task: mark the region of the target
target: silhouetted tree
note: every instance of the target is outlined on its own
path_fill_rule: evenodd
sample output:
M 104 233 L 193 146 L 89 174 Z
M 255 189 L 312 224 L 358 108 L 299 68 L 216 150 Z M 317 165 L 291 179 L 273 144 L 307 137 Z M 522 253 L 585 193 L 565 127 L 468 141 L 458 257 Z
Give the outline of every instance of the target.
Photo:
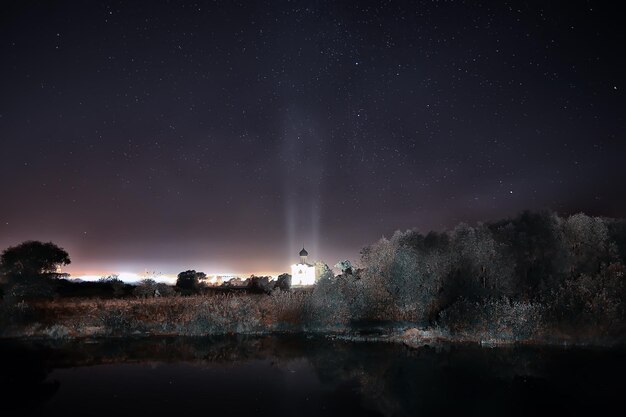
M 134 295 L 140 298 L 149 298 L 154 297 L 155 292 L 157 284 L 155 280 L 151 279 L 144 279 L 137 284 L 133 291 Z
M 270 293 L 274 287 L 271 283 L 271 277 L 265 276 L 256 276 L 252 275 L 251 277 L 246 280 L 248 289 L 254 292 L 259 292 Z
M 178 274 L 177 278 L 176 287 L 184 294 L 194 294 L 199 292 L 202 287 L 201 281 L 206 280 L 206 274 L 202 272 L 197 272 L 194 270 L 188 270 L 182 272 Z
M 291 283 L 292 277 L 289 273 L 285 273 L 278 276 L 276 281 L 275 288 L 277 288 L 281 290 L 289 290 L 291 287 Z
M 175 294 L 173 287 L 164 283 L 158 283 L 152 279 L 144 279 L 137 284 L 133 291 L 134 295 L 140 298 L 166 297 L 171 296 Z
M 51 242 L 45 243 L 37 241 L 26 241 L 16 246 L 5 249 L 0 256 L 0 270 L 5 277 L 7 282 L 5 293 L 6 298 L 16 301 L 32 298 L 49 298 L 56 294 L 56 283 L 47 278 L 64 277 L 68 274 L 60 274 L 56 272 L 59 267 L 71 263 L 67 252 Z
M 120 279 L 118 275 L 109 275 L 111 276 L 106 276 L 99 278 L 98 282 L 107 286 L 111 289 L 112 295 L 115 297 L 123 296 L 126 284 Z
M 239 287 L 246 286 L 247 284 L 247 280 L 242 280 L 242 279 L 238 277 L 234 277 L 227 281 L 225 281 L 220 285 L 223 287 Z
M 27 276 L 38 276 L 55 273 L 60 266 L 70 264 L 69 254 L 63 249 L 51 242 L 44 243 L 37 241 L 26 241 L 16 246 L 5 249 L 0 256 L 0 266 L 3 272 L 12 277 Z

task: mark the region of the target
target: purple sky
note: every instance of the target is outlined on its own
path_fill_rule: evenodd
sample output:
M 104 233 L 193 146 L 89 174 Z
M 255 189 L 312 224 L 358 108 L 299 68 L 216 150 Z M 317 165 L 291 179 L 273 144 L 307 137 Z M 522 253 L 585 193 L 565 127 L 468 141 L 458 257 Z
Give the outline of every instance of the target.
M 360 248 L 398 229 L 440 230 L 456 224 L 512 216 L 524 209 L 552 209 L 564 214 L 581 211 L 595 215 L 626 216 L 626 130 L 624 28 L 617 4 L 609 2 L 473 2 L 469 3 L 419 2 L 230 2 L 53 2 L 3 4 L 0 20 L 0 187 L 0 248 L 29 239 L 52 241 L 70 251 L 72 273 L 156 270 L 170 275 L 189 268 L 208 272 L 285 273 L 304 244 L 313 258 L 332 264 L 345 257 L 357 261 Z

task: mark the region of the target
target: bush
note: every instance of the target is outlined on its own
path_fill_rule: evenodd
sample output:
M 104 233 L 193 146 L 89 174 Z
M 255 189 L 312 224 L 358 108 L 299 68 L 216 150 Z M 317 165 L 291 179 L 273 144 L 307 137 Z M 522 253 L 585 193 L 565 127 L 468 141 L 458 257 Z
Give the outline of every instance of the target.
M 305 326 L 318 327 L 335 326 L 348 324 L 353 316 L 346 295 L 342 290 L 340 280 L 333 280 L 325 279 L 319 281 L 315 287 L 312 294 L 308 299 L 304 307 L 303 317 Z
M 134 331 L 135 329 L 129 316 L 125 310 L 120 308 L 107 309 L 109 308 L 103 310 L 99 318 L 107 334 L 117 336 L 127 335 Z
M 200 293 L 205 286 L 203 281 L 207 278 L 205 273 L 201 272 L 197 272 L 194 270 L 187 270 L 179 273 L 177 279 L 176 286 L 183 295 L 189 295 L 196 294 Z
M 7 293 L 5 297 L 9 302 L 18 302 L 22 300 L 51 299 L 56 295 L 56 291 L 54 283 L 51 279 L 43 277 L 24 277 L 15 280 L 7 286 Z
M 144 279 L 137 285 L 133 291 L 133 293 L 136 297 L 143 298 L 166 297 L 172 296 L 176 294 L 176 293 L 173 287 L 164 283 L 158 283 L 151 279 Z
M 309 302 L 310 294 L 305 292 L 299 292 L 283 291 L 279 289 L 272 293 L 271 297 L 267 298 L 269 302 L 261 312 L 263 323 L 278 330 L 301 330 L 306 320 L 305 315 L 305 307 Z
M 112 292 L 113 297 L 119 297 L 124 295 L 126 285 L 123 281 L 118 278 L 118 275 L 111 275 L 109 276 L 103 277 L 98 280 L 99 283 L 104 284 L 111 289 L 111 294 Z
M 506 298 L 486 299 L 478 301 L 459 300 L 440 314 L 439 324 L 451 334 L 471 339 L 505 341 L 515 341 L 538 337 L 542 331 L 545 331 L 545 324 L 546 308 L 544 304 L 510 300 Z
M 283 291 L 289 290 L 291 287 L 292 276 L 289 274 L 285 273 L 278 276 L 276 281 L 275 288 L 279 289 Z
M 274 287 L 274 283 L 272 282 L 271 277 L 265 276 L 254 276 L 254 275 L 247 279 L 247 287 L 251 292 L 258 293 L 263 293 L 270 294 Z
M 181 334 L 192 335 L 235 333 L 249 333 L 261 330 L 261 316 L 258 304 L 253 296 L 238 296 L 230 294 L 209 297 L 196 297 L 193 304 L 187 306 L 189 313 L 185 319 L 177 322 Z
M 624 265 L 620 263 L 615 263 L 608 266 L 604 266 L 599 273 L 595 275 L 581 274 L 566 280 L 557 291 L 553 294 L 550 313 L 555 326 L 567 333 L 573 334 L 586 332 L 588 336 L 604 336 L 615 335 L 624 330 L 624 323 L 626 319 L 624 300 L 625 285 L 624 278 Z

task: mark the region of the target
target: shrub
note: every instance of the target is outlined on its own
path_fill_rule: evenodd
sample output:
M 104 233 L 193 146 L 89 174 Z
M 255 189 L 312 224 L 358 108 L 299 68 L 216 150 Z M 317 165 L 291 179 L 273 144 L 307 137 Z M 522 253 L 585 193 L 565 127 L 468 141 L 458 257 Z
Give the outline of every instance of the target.
M 271 277 L 265 276 L 256 276 L 252 275 L 247 281 L 247 288 L 251 291 L 257 293 L 263 293 L 270 294 L 274 287 L 274 283 L 272 282 Z
M 121 308 L 103 308 L 99 318 L 107 334 L 114 335 L 123 335 L 128 334 L 132 331 L 134 326 L 131 326 L 131 321 L 129 316 L 125 310 Z
M 43 277 L 24 277 L 14 281 L 8 285 L 8 289 L 5 298 L 10 302 L 17 302 L 23 300 L 48 299 L 52 299 L 56 294 L 54 283 L 51 279 Z
M 258 304 L 253 296 L 240 296 L 227 294 L 210 297 L 196 297 L 191 305 L 187 304 L 188 313 L 185 319 L 177 322 L 181 334 L 193 335 L 233 333 L 250 333 L 260 330 L 260 313 Z
M 305 308 L 311 296 L 310 293 L 300 291 L 296 292 L 277 290 L 272 293 L 271 297 L 267 298 L 268 302 L 262 312 L 262 316 L 265 324 L 275 327 L 278 330 L 289 330 L 302 329 L 302 326 L 305 321 L 305 315 L 304 317 Z
M 537 337 L 545 328 L 546 306 L 540 303 L 533 302 L 514 301 L 503 297 L 499 299 L 486 299 L 477 301 L 459 300 L 445 310 L 441 312 L 439 319 L 439 325 L 454 335 L 482 340 L 494 340 L 519 341 Z
M 292 276 L 289 274 L 285 273 L 278 276 L 276 281 L 275 288 L 277 288 L 284 291 L 290 289 L 291 287 Z
M 181 294 L 185 295 L 189 295 L 196 294 L 200 293 L 204 285 L 203 281 L 207 278 L 205 273 L 201 272 L 197 272 L 194 270 L 188 270 L 182 272 L 178 274 L 177 278 L 176 287 L 180 290 Z
M 600 336 L 608 336 L 624 330 L 624 323 L 626 316 L 624 301 L 624 293 L 626 288 L 624 278 L 624 265 L 620 263 L 614 263 L 608 266 L 603 266 L 600 272 L 594 275 L 583 274 L 567 279 L 553 295 L 550 312 L 555 326 L 568 333 L 580 333 L 585 332 L 589 335 Z
M 176 293 L 173 287 L 164 283 L 158 283 L 151 279 L 144 279 L 137 285 L 133 291 L 133 293 L 136 297 L 143 298 L 166 297 L 172 296 L 176 294 Z
M 123 281 L 119 279 L 118 275 L 112 275 L 103 277 L 98 280 L 98 282 L 106 285 L 111 288 L 111 292 L 114 297 L 119 297 L 124 295 L 126 285 Z

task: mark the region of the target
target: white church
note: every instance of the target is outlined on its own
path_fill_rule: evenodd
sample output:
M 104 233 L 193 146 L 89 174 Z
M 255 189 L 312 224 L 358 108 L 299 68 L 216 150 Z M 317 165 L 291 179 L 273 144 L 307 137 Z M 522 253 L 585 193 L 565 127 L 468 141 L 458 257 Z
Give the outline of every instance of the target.
M 300 258 L 300 262 L 291 266 L 291 271 L 292 279 L 291 283 L 292 287 L 305 286 L 310 286 L 316 284 L 316 270 L 315 266 L 307 262 L 308 253 L 303 247 L 299 254 Z

